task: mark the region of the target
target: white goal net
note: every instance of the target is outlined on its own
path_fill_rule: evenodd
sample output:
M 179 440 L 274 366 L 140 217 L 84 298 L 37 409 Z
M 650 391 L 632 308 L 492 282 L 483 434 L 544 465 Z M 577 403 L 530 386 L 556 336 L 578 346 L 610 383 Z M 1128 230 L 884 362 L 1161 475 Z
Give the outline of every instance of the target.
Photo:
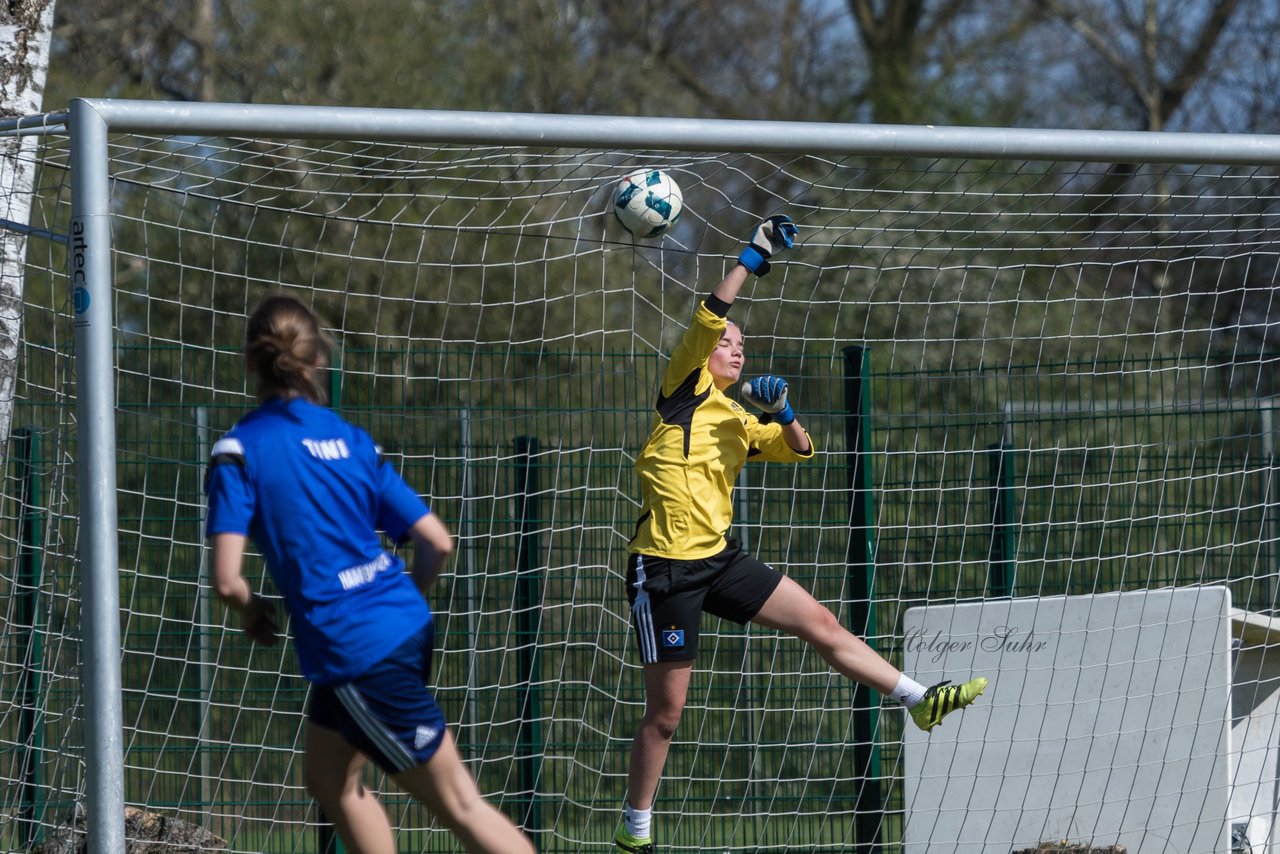
M 1209 585 L 1227 587 L 1234 608 L 1268 619 L 1275 602 L 1278 517 L 1273 409 L 1280 225 L 1280 172 L 1269 166 L 1100 162 L 1085 144 L 1074 158 L 760 153 L 745 136 L 738 151 L 530 145 L 363 142 L 356 125 L 349 139 L 329 141 L 189 133 L 112 135 L 109 145 L 125 803 L 202 826 L 240 853 L 318 850 L 324 823 L 300 783 L 304 683 L 289 650 L 252 648 L 203 581 L 202 481 L 209 445 L 254 404 L 240 355 L 246 315 L 264 295 L 285 291 L 315 307 L 340 345 L 329 383 L 333 406 L 372 435 L 459 537 L 459 550 L 431 597 L 438 621 L 433 686 L 483 792 L 550 852 L 607 851 L 624 794 L 628 747 L 644 701 L 622 576 L 640 495 L 631 465 L 649 430 L 663 358 L 760 217 L 785 211 L 800 225 L 799 246 L 747 287 L 732 313 L 747 335 L 747 374 L 782 374 L 818 450 L 807 466 L 749 466 L 737 488 L 735 534 L 903 667 L 907 608 Z M 71 181 L 67 138 L 43 138 L 30 232 L 20 371 L 0 512 L 0 849 L 21 851 L 65 832 L 85 806 L 83 724 L 96 710 L 79 689 L 81 602 L 72 292 L 66 270 Z M 947 764 L 904 762 L 903 714 L 848 683 L 798 640 L 705 617 L 702 649 L 655 808 L 662 850 L 794 852 L 902 850 L 909 769 Z M 610 188 L 636 165 L 664 168 L 683 188 L 684 214 L 664 238 L 637 242 L 613 220 Z M 451 851 L 456 843 L 389 782 L 373 774 L 406 850 Z M 1275 804 L 1232 805 L 1221 827 L 1274 813 Z M 965 729 L 995 743 L 1005 738 L 976 705 Z M 1044 839 L 1091 838 L 1090 827 L 1044 826 Z M 1020 702 L 994 672 L 990 704 Z M 990 840 L 990 851 L 1035 846 L 1034 839 Z

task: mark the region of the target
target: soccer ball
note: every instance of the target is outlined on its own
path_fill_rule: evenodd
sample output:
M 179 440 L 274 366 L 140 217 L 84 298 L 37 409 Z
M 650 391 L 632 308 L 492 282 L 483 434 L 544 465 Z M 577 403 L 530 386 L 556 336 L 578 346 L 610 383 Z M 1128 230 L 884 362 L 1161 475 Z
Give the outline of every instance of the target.
M 650 169 L 633 172 L 619 182 L 614 197 L 614 212 L 619 222 L 637 238 L 647 239 L 660 236 L 676 223 L 682 210 L 682 193 L 675 181 L 666 173 L 660 170 Z

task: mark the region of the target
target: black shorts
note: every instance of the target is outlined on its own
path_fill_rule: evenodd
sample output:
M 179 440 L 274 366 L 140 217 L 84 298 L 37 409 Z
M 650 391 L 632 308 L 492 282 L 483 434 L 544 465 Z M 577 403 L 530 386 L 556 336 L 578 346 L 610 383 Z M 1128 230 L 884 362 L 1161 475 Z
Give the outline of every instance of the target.
M 736 541 L 730 538 L 724 550 L 708 559 L 680 560 L 632 553 L 628 559 L 627 584 L 633 622 L 644 664 L 695 659 L 699 638 L 700 616 L 703 611 L 740 624 L 748 623 L 760 610 L 782 580 L 781 573 L 743 551 Z

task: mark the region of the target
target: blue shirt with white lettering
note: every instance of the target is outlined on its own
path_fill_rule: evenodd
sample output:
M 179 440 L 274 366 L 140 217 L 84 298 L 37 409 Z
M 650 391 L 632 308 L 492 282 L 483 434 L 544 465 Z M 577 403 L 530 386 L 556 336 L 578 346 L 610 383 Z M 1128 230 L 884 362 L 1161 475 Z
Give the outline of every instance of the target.
M 295 647 L 303 675 L 314 683 L 331 684 L 350 680 L 390 654 L 403 640 L 433 620 L 429 606 L 404 570 L 403 560 L 383 547 L 379 529 L 397 543 L 430 509 L 383 458 L 370 436 L 326 408 L 300 398 L 272 398 L 241 419 L 212 449 L 208 480 L 207 534 L 232 533 L 248 536 L 260 550 L 290 615 Z

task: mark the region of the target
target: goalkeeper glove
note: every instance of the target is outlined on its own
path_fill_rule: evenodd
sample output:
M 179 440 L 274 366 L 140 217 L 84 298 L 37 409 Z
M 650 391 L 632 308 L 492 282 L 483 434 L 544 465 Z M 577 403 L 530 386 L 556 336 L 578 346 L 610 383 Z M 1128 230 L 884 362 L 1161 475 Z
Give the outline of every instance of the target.
M 758 276 L 765 276 L 771 268 L 768 259 L 781 249 L 793 247 L 798 231 L 797 227 L 787 215 L 776 215 L 761 221 L 753 232 L 747 246 L 742 251 L 738 260 L 746 269 Z
M 795 415 L 787 400 L 787 381 L 775 375 L 766 375 L 742 384 L 741 393 L 746 401 L 763 412 L 760 421 L 765 424 L 774 421 L 783 426 L 790 424 L 795 420 Z

